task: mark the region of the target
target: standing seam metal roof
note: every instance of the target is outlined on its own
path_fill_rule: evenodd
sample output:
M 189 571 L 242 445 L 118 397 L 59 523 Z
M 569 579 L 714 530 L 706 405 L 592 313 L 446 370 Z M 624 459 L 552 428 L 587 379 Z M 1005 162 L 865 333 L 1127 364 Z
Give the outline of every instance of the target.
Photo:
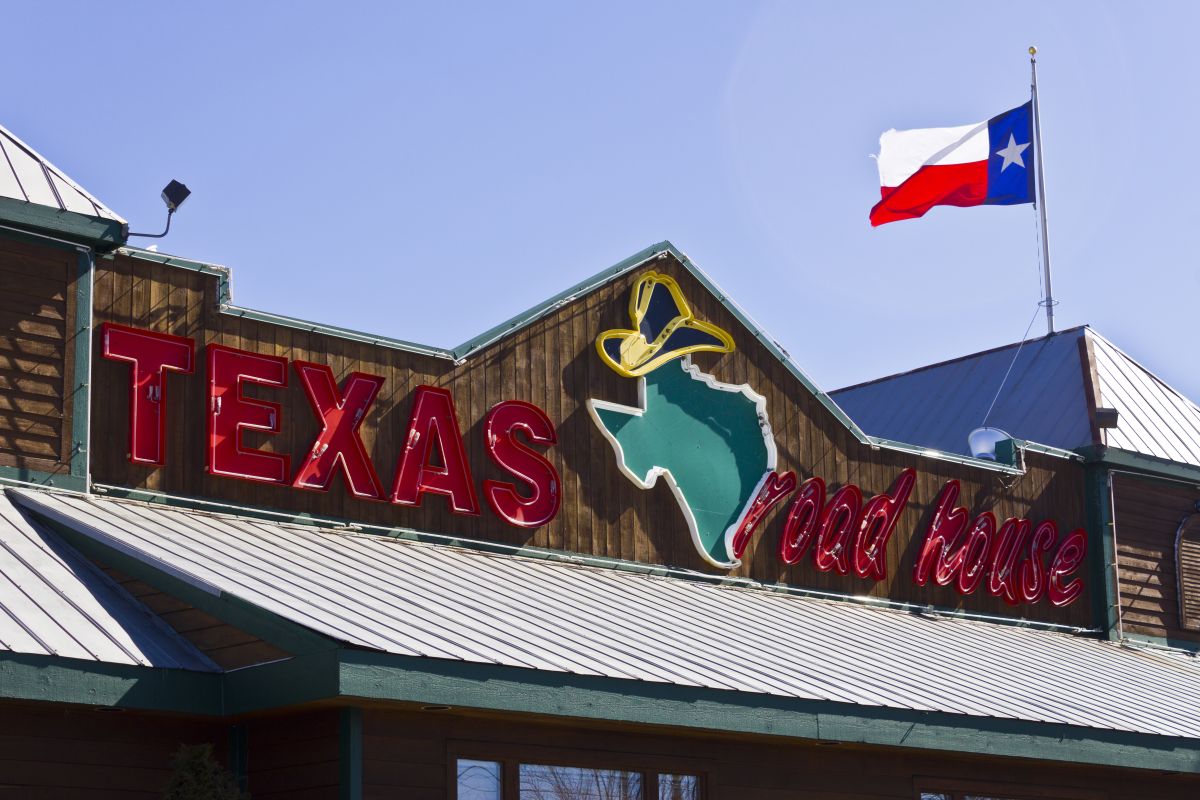
M 91 563 L 43 527 L 30 521 L 4 496 L 0 494 L 0 651 L 63 657 L 112 663 L 208 671 L 217 671 L 215 664 Z
M 95 217 L 104 218 L 121 223 L 125 221 L 43 157 L 5 128 L 0 125 L 0 196 Z
M 19 505 L 211 591 L 225 592 L 343 642 L 388 653 L 897 708 L 1036 721 L 1200 739 L 1200 666 L 1195 659 L 1129 648 L 1089 638 L 958 619 L 934 618 L 854 604 L 490 553 L 92 497 L 13 490 Z
M 1098 382 L 1098 405 L 1118 408 L 1119 426 L 1104 432 L 1108 446 L 1188 464 L 1200 465 L 1200 409 L 1194 403 L 1096 332 L 1089 329 Z

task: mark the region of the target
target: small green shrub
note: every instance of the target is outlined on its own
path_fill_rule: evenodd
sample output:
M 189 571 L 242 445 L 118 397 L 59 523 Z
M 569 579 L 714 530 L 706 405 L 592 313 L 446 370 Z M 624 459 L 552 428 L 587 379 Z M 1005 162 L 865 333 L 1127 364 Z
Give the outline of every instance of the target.
M 172 758 L 171 763 L 173 773 L 164 793 L 164 800 L 249 800 L 249 795 L 241 792 L 233 775 L 214 758 L 211 744 L 206 743 L 197 745 L 181 745 Z

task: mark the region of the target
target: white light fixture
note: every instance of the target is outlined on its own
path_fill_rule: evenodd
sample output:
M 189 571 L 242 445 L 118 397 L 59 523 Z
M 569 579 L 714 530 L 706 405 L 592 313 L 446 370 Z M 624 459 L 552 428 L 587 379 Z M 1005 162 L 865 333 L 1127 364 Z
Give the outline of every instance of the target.
M 996 446 L 999 442 L 1012 438 L 1008 433 L 1000 429 L 991 427 L 981 427 L 973 430 L 968 436 L 968 444 L 972 457 L 996 461 Z

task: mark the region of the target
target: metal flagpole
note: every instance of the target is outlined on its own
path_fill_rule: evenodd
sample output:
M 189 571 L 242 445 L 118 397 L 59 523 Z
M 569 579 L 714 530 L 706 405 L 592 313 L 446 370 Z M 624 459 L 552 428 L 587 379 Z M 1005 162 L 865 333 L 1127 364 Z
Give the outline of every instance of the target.
M 1054 303 L 1052 291 L 1051 272 L 1047 232 L 1047 219 L 1044 182 L 1042 142 L 1037 84 L 1036 60 L 1037 48 L 1031 45 L 1028 50 L 1030 56 L 1032 81 L 1031 90 L 1036 148 L 1037 209 L 1039 211 L 1045 286 L 1045 298 L 1042 302 L 1045 308 L 1048 335 L 1054 333 Z

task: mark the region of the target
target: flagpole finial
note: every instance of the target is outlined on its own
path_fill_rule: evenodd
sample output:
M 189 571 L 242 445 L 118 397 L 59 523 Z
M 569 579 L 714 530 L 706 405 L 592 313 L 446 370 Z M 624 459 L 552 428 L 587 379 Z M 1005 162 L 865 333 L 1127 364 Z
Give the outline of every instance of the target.
M 1038 51 L 1036 46 L 1031 46 L 1028 48 L 1028 52 L 1032 59 L 1034 56 L 1035 58 Z

